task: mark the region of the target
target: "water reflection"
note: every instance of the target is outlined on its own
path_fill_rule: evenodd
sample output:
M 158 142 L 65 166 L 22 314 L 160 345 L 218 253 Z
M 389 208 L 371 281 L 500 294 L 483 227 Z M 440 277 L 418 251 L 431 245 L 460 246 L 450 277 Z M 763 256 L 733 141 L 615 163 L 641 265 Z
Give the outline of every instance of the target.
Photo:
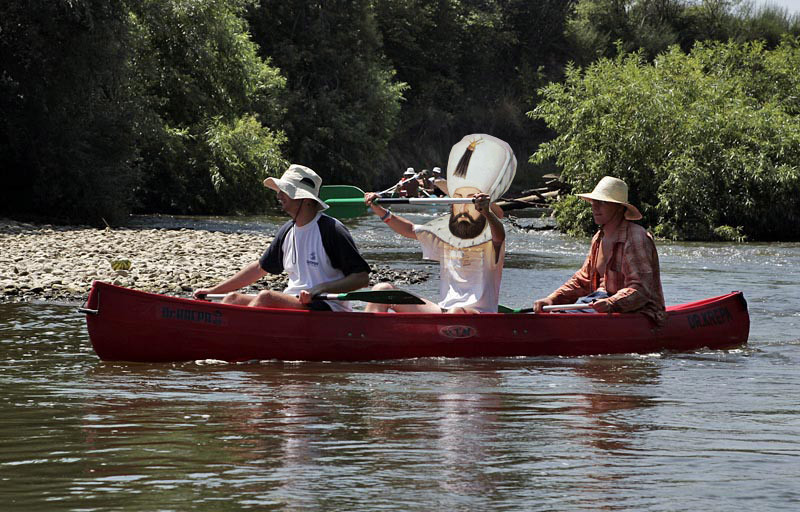
M 205 361 L 183 364 L 115 364 L 99 362 L 87 339 L 84 318 L 58 305 L 0 305 L 0 486 L 18 510 L 218 510 L 222 509 L 327 510 L 641 510 L 732 510 L 755 501 L 766 510 L 791 509 L 800 497 L 796 391 L 800 358 L 798 299 L 800 244 L 683 244 L 659 243 L 666 291 L 671 304 L 743 288 L 750 306 L 752 325 L 750 346 L 744 350 L 638 356 L 472 360 L 442 359 L 347 364 L 258 362 L 249 364 L 222 364 Z M 502 302 L 519 307 L 559 286 L 581 262 L 589 243 L 550 232 L 524 233 L 511 227 Z M 424 265 L 413 242 L 388 236 L 375 217 L 353 223 L 357 243 L 377 260 L 402 267 Z M 435 279 L 409 288 L 424 295 L 436 295 Z M 219 218 L 218 229 L 232 229 Z
M 578 426 L 583 441 L 590 446 L 602 451 L 615 452 L 623 452 L 631 449 L 637 433 L 648 426 L 638 423 L 629 423 L 626 419 L 625 411 L 653 406 L 653 394 L 646 394 L 649 388 L 659 384 L 660 369 L 657 363 L 648 359 L 620 359 L 599 357 L 590 359 L 583 364 L 574 367 L 576 374 L 588 380 L 592 390 L 579 395 L 582 403 L 580 408 L 588 423 Z
M 502 385 L 502 380 L 496 372 L 479 372 L 470 374 L 459 373 L 448 375 L 436 397 L 435 407 L 439 410 L 436 425 L 437 436 L 434 447 L 442 459 L 442 472 L 439 484 L 448 496 L 483 496 L 495 490 L 490 474 L 485 471 L 485 462 L 491 459 L 490 449 L 494 444 L 498 422 L 496 412 L 502 408 L 502 398 L 498 390 Z M 452 503 L 450 507 L 456 507 L 459 503 Z

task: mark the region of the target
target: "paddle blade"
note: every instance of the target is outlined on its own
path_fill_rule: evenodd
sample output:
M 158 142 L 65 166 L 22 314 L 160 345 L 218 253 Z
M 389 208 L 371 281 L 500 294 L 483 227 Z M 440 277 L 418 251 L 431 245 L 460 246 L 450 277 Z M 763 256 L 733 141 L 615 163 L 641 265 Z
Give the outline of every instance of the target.
M 401 290 L 380 290 L 378 291 L 367 291 L 332 294 L 319 294 L 314 297 L 323 300 L 356 300 L 366 302 L 385 304 L 425 304 L 424 300 L 414 294 Z
M 326 214 L 339 219 L 352 218 L 364 215 L 367 211 L 366 206 L 363 200 L 364 196 L 364 192 L 358 187 L 346 185 L 326 185 L 321 187 L 320 194 L 320 198 L 330 206 L 325 212 Z M 338 200 L 345 199 L 349 199 L 352 201 L 334 202 L 327 202 L 332 199 Z
M 356 186 L 344 185 L 325 185 L 321 187 L 320 194 L 320 198 L 324 200 L 335 198 L 361 198 L 363 199 L 365 192 Z
M 515 309 L 502 305 L 498 305 L 498 313 L 503 313 L 507 314 L 512 313 L 529 313 L 533 312 L 533 308 L 527 308 Z

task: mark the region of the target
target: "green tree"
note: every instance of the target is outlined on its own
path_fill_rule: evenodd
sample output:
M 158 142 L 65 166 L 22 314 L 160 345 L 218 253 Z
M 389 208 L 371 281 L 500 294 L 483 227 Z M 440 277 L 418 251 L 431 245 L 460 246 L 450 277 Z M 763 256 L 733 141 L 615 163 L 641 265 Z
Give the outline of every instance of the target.
M 132 73 L 127 2 L 100 0 L 37 0 L 26 2 L 3 2 L 0 6 L 0 157 L 4 182 L 0 194 L 0 213 L 31 215 L 64 221 L 83 221 L 101 225 L 103 219 L 117 223 L 125 218 L 131 202 L 131 191 L 138 180 L 133 163 L 136 156 L 135 131 L 144 111 Z
M 256 47 L 249 37 L 247 25 L 243 18 L 245 10 L 252 2 L 245 0 L 211 0 L 200 2 L 185 0 L 147 0 L 137 4 L 133 11 L 138 44 L 137 69 L 145 87 L 151 114 L 140 141 L 144 182 L 138 193 L 142 210 L 181 213 L 225 213 L 262 211 L 274 198 L 260 184 L 264 178 L 280 174 L 286 166 L 279 147 L 287 140 L 279 128 L 283 113 L 281 96 L 285 81 L 277 69 L 258 56 Z
M 327 183 L 365 183 L 373 174 L 397 125 L 404 84 L 396 81 L 391 67 L 385 62 L 371 2 L 364 0 L 354 1 L 309 2 L 298 0 L 262 0 L 258 6 L 251 9 L 248 18 L 256 41 L 263 55 L 271 58 L 287 77 L 287 114 L 284 126 L 288 139 L 286 153 L 292 161 L 309 166 L 319 173 Z
M 581 65 L 587 65 L 600 57 L 615 57 L 619 52 L 626 53 L 642 50 L 645 57 L 650 60 L 673 44 L 678 44 L 686 53 L 699 41 L 744 41 L 764 40 L 770 48 L 775 47 L 784 35 L 800 35 L 800 20 L 798 16 L 790 16 L 786 10 L 769 5 L 757 7 L 752 0 L 580 0 L 569 17 L 566 33 L 573 50 L 572 60 Z
M 800 187 L 800 79 L 795 71 L 800 65 L 800 48 L 796 39 L 788 39 L 772 51 L 762 43 L 700 43 L 688 56 L 675 46 L 648 64 L 640 53 L 601 60 L 584 70 L 570 67 L 564 84 L 551 84 L 541 91 L 545 100 L 530 114 L 547 122 L 559 135 L 539 148 L 533 160 L 555 159 L 563 169 L 563 178 L 577 190 L 590 190 L 604 174 L 622 178 L 630 185 L 632 201 L 642 209 L 644 224 L 653 227 L 657 235 L 677 239 L 741 238 L 766 239 L 800 239 L 800 204 L 794 196 Z M 573 197 L 555 206 L 560 226 L 574 233 L 586 233 L 592 228 L 586 204 Z
M 543 125 L 526 118 L 524 114 L 536 100 L 532 92 L 549 81 L 560 79 L 567 48 L 563 25 L 574 2 L 570 0 L 545 0 L 538 2 L 519 0 L 440 0 L 433 2 L 418 0 L 386 0 L 374 3 L 386 54 L 401 80 L 409 84 L 400 124 L 385 166 L 396 180 L 398 171 L 409 165 L 428 168 L 446 163 L 450 147 L 465 134 L 476 132 L 491 133 L 509 142 L 515 150 L 523 167 L 531 148 L 531 132 L 537 132 L 543 140 L 548 134 Z M 525 180 L 525 172 L 519 172 L 519 181 Z

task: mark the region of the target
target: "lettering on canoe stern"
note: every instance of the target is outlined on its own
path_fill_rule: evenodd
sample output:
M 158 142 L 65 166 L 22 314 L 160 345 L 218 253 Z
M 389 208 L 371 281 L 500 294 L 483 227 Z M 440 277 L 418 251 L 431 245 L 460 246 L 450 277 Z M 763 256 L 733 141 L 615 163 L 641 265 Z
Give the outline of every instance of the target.
M 223 314 L 218 310 L 213 312 L 183 308 L 178 308 L 166 306 L 160 307 L 160 313 L 159 317 L 163 319 L 172 320 L 189 321 L 189 322 L 209 324 L 218 326 L 223 324 Z
M 698 314 L 691 314 L 687 316 L 688 323 L 691 329 L 721 325 L 729 322 L 732 320 L 732 316 L 727 307 L 722 307 Z
M 477 335 L 477 331 L 474 327 L 462 325 L 448 325 L 446 326 L 439 326 L 439 333 L 443 336 L 450 338 L 458 339 L 469 338 Z

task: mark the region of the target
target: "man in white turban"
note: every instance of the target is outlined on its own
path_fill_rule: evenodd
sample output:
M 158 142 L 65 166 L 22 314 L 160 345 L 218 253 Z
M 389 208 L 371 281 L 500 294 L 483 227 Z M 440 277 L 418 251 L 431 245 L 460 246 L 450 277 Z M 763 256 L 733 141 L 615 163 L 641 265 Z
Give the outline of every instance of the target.
M 379 196 L 373 192 L 365 194 L 365 202 L 393 231 L 405 237 L 418 240 L 423 248 L 423 258 L 440 261 L 440 299 L 438 304 L 426 299 L 423 305 L 399 305 L 369 304 L 366 311 L 430 312 L 465 313 L 497 312 L 505 251 L 505 231 L 501 221 L 502 211 L 494 202 L 504 194 L 513 180 L 516 169 L 516 157 L 507 142 L 486 134 L 473 134 L 466 136 L 452 148 L 448 159 L 446 188 L 453 197 L 474 197 L 474 204 L 452 205 L 450 214 L 436 219 L 425 225 L 416 225 L 373 202 Z M 388 283 L 380 283 L 373 288 L 379 290 L 394 287 Z

